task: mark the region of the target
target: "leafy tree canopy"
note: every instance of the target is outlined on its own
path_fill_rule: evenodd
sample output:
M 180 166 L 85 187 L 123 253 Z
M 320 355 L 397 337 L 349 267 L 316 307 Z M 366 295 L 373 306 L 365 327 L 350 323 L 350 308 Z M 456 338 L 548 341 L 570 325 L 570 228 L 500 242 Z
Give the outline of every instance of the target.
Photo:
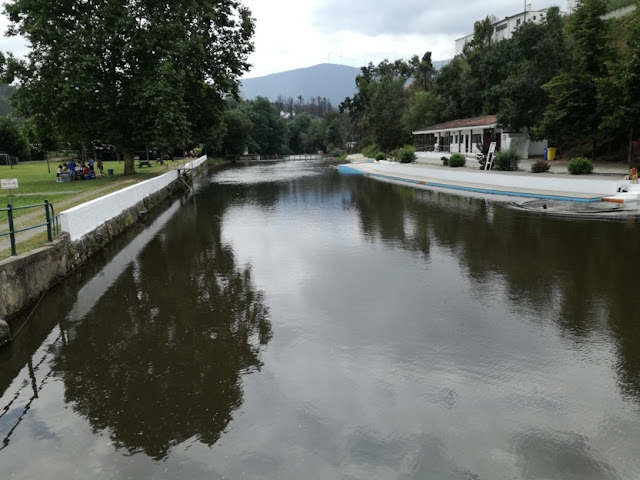
M 4 64 L 5 79 L 10 82 L 17 78 L 21 87 L 16 95 L 19 112 L 28 117 L 42 113 L 56 124 L 66 139 L 88 144 L 93 138 L 101 138 L 117 146 L 125 155 L 125 172 L 133 173 L 133 150 L 142 146 L 185 146 L 192 141 L 209 142 L 222 122 L 223 95 L 237 95 L 239 76 L 248 69 L 248 56 L 253 50 L 254 23 L 249 10 L 236 0 L 128 0 L 124 2 L 92 0 L 67 0 L 59 3 L 46 0 L 9 0 L 4 7 L 11 24 L 9 35 L 23 35 L 32 48 L 25 61 L 9 55 Z
M 10 154 L 8 155 L 19 157 L 23 159 L 28 156 L 29 148 L 26 137 L 23 135 L 16 122 L 10 115 L 6 117 L 0 117 L 0 152 Z

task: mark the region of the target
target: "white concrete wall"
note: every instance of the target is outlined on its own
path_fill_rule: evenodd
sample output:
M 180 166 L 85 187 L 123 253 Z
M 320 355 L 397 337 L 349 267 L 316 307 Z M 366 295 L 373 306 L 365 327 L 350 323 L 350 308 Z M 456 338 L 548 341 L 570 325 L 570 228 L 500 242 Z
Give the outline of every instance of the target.
M 496 187 L 511 187 L 559 192 L 583 193 L 608 196 L 615 194 L 620 183 L 619 179 L 612 180 L 594 179 L 583 179 L 568 175 L 553 177 L 546 177 L 538 175 L 520 175 L 514 172 L 506 172 L 462 171 L 458 169 L 435 169 L 417 165 L 380 162 L 364 166 L 358 166 L 363 170 L 386 175 L 400 174 L 423 178 L 427 181 L 442 181 L 465 182 Z
M 545 151 L 548 147 L 548 142 L 547 140 L 543 140 L 538 142 L 530 141 L 529 146 L 529 156 L 537 156 L 544 155 Z
M 529 149 L 529 139 L 528 135 L 524 134 L 516 133 L 502 133 L 501 140 L 501 150 L 505 150 L 512 149 L 518 152 L 523 159 L 528 159 Z
M 456 40 L 455 41 L 455 56 L 460 56 L 463 52 L 464 46 L 473 39 L 473 34 L 471 34 Z
M 127 209 L 133 206 L 148 196 L 162 189 L 177 179 L 179 174 L 177 170 L 172 170 L 162 175 L 112 193 L 69 209 L 60 213 L 60 221 L 62 230 L 69 233 L 72 241 L 77 240 L 99 227 L 107 221 L 117 216 Z M 184 168 L 188 169 L 200 166 L 208 159 L 204 156 L 185 164 Z
M 207 156 L 203 156 L 195 160 L 194 160 L 186 164 L 185 164 L 184 168 L 187 169 L 192 169 L 196 168 L 200 166 L 205 162 L 207 161 Z

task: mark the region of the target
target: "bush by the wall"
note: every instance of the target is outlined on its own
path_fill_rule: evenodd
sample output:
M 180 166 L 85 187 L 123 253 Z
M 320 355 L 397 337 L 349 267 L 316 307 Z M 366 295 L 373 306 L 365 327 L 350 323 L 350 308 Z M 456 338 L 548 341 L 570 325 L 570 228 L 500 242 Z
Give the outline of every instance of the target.
M 441 157 L 441 160 L 443 164 L 443 166 L 448 166 L 448 158 L 446 156 L 442 156 L 444 157 Z
M 461 167 L 465 165 L 466 163 L 466 157 L 462 154 L 457 153 L 452 155 L 451 156 L 448 160 L 448 166 L 451 167 Z
M 568 165 L 568 170 L 571 174 L 575 175 L 586 174 L 590 174 L 593 170 L 593 164 L 591 160 L 585 157 L 576 157 L 571 160 Z
M 379 161 L 381 160 L 385 160 L 386 158 L 386 154 L 382 152 L 378 152 L 375 156 L 375 160 Z
M 548 162 L 544 160 L 537 160 L 537 161 L 533 163 L 531 167 L 531 171 L 534 173 L 540 173 L 548 171 L 550 168 L 550 166 Z
M 411 145 L 406 145 L 396 151 L 396 159 L 402 163 L 412 163 L 416 159 L 415 151 L 415 147 Z
M 329 157 L 338 158 L 345 154 L 344 150 L 342 150 L 338 148 L 332 148 L 328 153 L 328 155 Z
M 506 150 L 502 150 L 496 153 L 493 163 L 495 164 L 498 170 L 506 171 L 517 170 L 517 166 L 522 157 L 516 150 L 511 148 Z
M 372 145 L 368 145 L 363 148 L 361 152 L 366 158 L 373 158 L 378 151 L 380 151 L 380 149 L 377 145 L 373 144 Z

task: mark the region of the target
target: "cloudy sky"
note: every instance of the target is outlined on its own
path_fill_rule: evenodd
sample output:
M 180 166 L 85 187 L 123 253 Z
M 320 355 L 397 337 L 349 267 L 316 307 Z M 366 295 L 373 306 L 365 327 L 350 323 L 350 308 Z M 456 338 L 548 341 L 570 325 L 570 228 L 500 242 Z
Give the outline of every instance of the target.
M 242 0 L 250 8 L 257 23 L 255 43 L 257 49 L 251 59 L 254 66 L 247 78 L 327 62 L 358 66 L 371 62 L 377 63 L 385 59 L 409 58 L 414 54 L 422 55 L 426 51 L 432 51 L 435 61 L 453 57 L 455 39 L 471 33 L 474 21 L 492 14 L 499 18 L 521 12 L 524 8 L 524 0 L 302 0 Z M 526 0 L 533 10 L 556 5 L 566 11 L 566 0 Z
M 254 77 L 329 62 L 359 67 L 369 62 L 377 63 L 385 59 L 409 58 L 415 54 L 421 55 L 426 51 L 432 51 L 434 61 L 453 57 L 455 39 L 472 32 L 474 21 L 490 15 L 501 17 L 521 12 L 524 7 L 524 0 L 273 0 L 243 0 L 244 4 L 251 9 L 257 25 L 255 41 L 256 49 L 250 60 L 254 67 L 245 77 Z M 23 41 L 1 37 L 0 50 L 23 53 L 25 48 Z M 526 0 L 533 10 L 555 5 L 566 11 L 566 0 Z M 0 22 L 2 32 L 6 31 L 7 19 L 2 16 Z

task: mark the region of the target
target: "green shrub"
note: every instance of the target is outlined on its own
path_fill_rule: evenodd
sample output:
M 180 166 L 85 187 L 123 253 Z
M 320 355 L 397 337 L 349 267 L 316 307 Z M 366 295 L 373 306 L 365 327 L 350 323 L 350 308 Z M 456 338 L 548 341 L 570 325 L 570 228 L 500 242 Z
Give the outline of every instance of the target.
M 415 151 L 415 147 L 411 145 L 405 145 L 405 146 L 397 150 L 395 155 L 397 159 L 402 163 L 412 163 L 416 159 Z
M 373 158 L 380 149 L 377 145 L 373 144 L 364 147 L 361 152 L 365 157 L 369 158 Z
M 448 158 L 446 156 L 442 156 L 444 157 L 441 157 L 441 160 L 443 164 L 443 166 L 448 166 Z
M 451 167 L 461 167 L 465 165 L 466 163 L 466 158 L 463 154 L 458 153 L 451 155 L 451 156 L 448 160 L 448 166 Z
M 568 170 L 571 174 L 575 175 L 586 174 L 590 174 L 593 170 L 593 164 L 591 160 L 585 157 L 576 157 L 571 160 L 568 165 Z
M 375 156 L 375 160 L 379 161 L 381 160 L 385 160 L 386 158 L 386 154 L 382 152 L 378 152 Z
M 510 149 L 500 151 L 495 154 L 494 163 L 498 170 L 506 171 L 517 170 L 518 163 L 523 157 L 514 149 L 510 148 Z
M 333 147 L 335 148 L 330 149 L 328 153 L 328 155 L 329 157 L 338 158 L 345 154 L 346 152 L 343 150 L 339 148 Z
M 534 173 L 540 173 L 545 172 L 549 170 L 550 166 L 548 162 L 544 160 L 538 160 L 532 164 L 531 167 L 531 171 Z

